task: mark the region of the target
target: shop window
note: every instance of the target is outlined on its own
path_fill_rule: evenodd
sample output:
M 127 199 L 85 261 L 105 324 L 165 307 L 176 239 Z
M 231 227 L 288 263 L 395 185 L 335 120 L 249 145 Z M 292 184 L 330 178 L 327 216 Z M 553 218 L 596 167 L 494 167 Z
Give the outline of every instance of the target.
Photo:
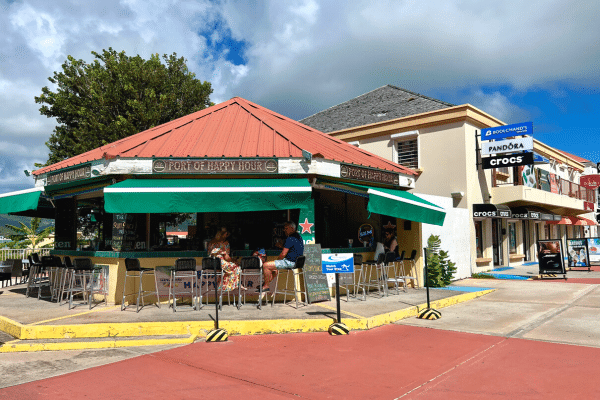
M 509 253 L 512 254 L 516 254 L 517 252 L 516 223 L 514 222 L 510 222 L 508 223 L 509 233 Z
M 482 258 L 483 256 L 483 232 L 482 221 L 475 221 L 475 232 L 476 242 L 477 258 Z
M 417 137 L 413 139 L 400 141 L 397 144 L 398 159 L 398 163 L 404 166 L 409 168 L 416 169 L 419 167 L 418 158 L 418 144 Z

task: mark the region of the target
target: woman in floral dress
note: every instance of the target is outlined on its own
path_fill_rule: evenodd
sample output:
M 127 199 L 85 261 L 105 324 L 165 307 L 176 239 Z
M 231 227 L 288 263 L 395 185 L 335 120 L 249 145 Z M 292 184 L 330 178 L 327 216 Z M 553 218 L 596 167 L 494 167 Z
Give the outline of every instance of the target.
M 230 235 L 226 228 L 222 228 L 215 236 L 215 238 L 208 244 L 208 251 L 210 255 L 221 259 L 221 265 L 224 275 L 219 288 L 225 291 L 229 291 L 237 289 L 239 284 L 240 268 L 235 262 L 233 262 L 230 256 L 230 248 L 228 240 L 227 240 Z

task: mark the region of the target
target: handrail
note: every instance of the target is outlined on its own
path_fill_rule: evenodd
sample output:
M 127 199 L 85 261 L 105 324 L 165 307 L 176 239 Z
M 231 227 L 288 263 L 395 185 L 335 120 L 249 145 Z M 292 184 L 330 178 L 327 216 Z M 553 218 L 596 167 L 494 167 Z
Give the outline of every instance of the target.
M 33 249 L 29 248 L 25 249 L 10 249 L 4 248 L 0 250 L 0 261 L 4 261 L 8 259 L 27 259 L 27 255 L 28 256 L 34 253 L 39 253 L 40 257 L 50 255 L 51 248 L 37 248 Z

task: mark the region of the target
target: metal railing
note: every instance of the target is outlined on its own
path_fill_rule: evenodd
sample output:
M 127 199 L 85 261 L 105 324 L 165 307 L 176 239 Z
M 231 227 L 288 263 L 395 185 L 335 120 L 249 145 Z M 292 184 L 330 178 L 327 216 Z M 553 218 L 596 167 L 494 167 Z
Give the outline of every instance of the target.
M 4 248 L 0 250 L 0 261 L 4 261 L 8 259 L 27 259 L 28 256 L 34 253 L 38 253 L 40 257 L 43 256 L 50 255 L 51 248 L 22 249 L 8 249 Z
M 571 181 L 564 179 L 552 173 L 548 173 L 548 179 L 550 182 L 542 184 L 542 180 L 537 168 L 534 188 L 541 190 L 552 192 L 596 204 L 596 191 L 588 189 Z M 523 176 L 517 171 L 512 171 L 509 179 L 505 179 L 508 174 L 508 170 L 493 170 L 492 187 L 509 186 L 523 186 Z

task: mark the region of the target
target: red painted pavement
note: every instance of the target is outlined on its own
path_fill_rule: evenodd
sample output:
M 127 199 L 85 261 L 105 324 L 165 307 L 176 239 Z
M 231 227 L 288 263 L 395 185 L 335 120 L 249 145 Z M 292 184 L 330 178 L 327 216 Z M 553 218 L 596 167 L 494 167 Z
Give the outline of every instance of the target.
M 1 399 L 62 398 L 112 399 L 128 398 L 163 399 L 232 398 L 257 399 L 299 398 L 320 399 L 377 399 L 412 398 L 505 398 L 560 399 L 572 397 L 591 398 L 597 394 L 597 377 L 600 372 L 600 349 L 546 343 L 398 325 L 392 325 L 363 332 L 352 332 L 350 336 L 334 337 L 322 333 L 233 337 L 226 343 L 198 343 L 57 377 L 0 390 Z

